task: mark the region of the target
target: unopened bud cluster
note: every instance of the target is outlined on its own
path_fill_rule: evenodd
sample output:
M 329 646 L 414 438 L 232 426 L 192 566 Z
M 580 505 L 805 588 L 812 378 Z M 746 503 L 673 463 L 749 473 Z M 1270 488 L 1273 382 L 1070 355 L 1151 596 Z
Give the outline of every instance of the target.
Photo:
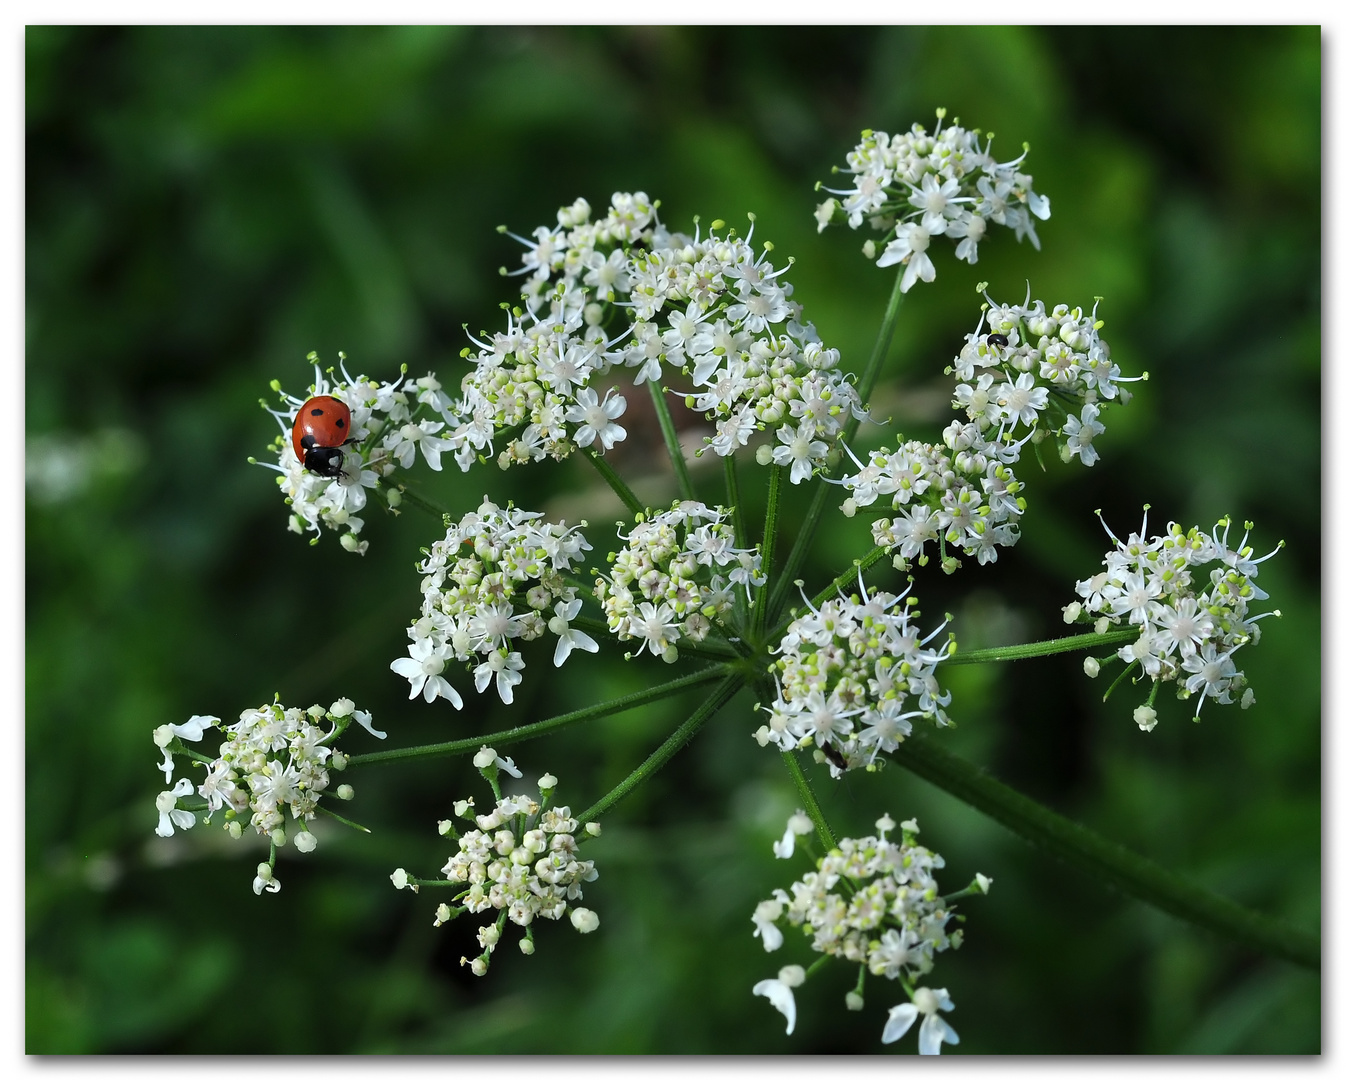
M 730 511 L 687 500 L 651 517 L 639 514 L 623 548 L 612 556 L 610 577 L 599 576 L 594 587 L 611 631 L 621 640 L 641 640 L 637 655 L 646 649 L 672 663 L 678 656 L 676 642 L 685 636 L 691 642 L 702 642 L 715 624 L 723 626 L 735 603 L 735 584 L 750 590 L 765 583 L 759 550 L 735 548 L 733 528 L 725 522 Z
M 540 513 L 499 507 L 486 498 L 478 509 L 454 522 L 446 517 L 446 537 L 435 542 L 417 567 L 423 576 L 421 617 L 408 628 L 409 655 L 393 661 L 390 668 L 410 681 L 410 698 L 421 694 L 428 703 L 441 696 L 462 709 L 462 698 L 441 673 L 450 660 L 479 661 L 474 668 L 475 689 L 483 693 L 493 680 L 502 702 L 510 704 L 525 665 L 514 643 L 535 640 L 550 630 L 558 639 L 553 662 L 559 667 L 574 647 L 597 652 L 597 642 L 568 625 L 580 607 L 575 588 L 562 576 L 592 548 L 578 528 L 544 522 Z
M 199 741 L 209 729 L 217 729 L 226 736 L 199 786 L 184 777 L 155 801 L 160 817 L 157 834 L 171 837 L 175 826 L 188 829 L 195 824 L 196 812 L 178 807 L 177 800 L 194 793 L 205 799 L 206 822 L 222 810 L 227 830 L 237 840 L 247 826 L 279 847 L 287 844 L 286 816 L 298 823 L 293 845 L 304 854 L 315 849 L 316 839 L 305 824 L 317 815 L 319 801 L 330 784 L 330 767 L 344 768 L 345 757 L 333 750 L 331 744 L 352 720 L 380 738 L 384 734 L 373 729 L 370 716 L 344 697 L 328 708 L 316 704 L 306 710 L 285 707 L 278 702 L 243 711 L 237 724 L 225 725 L 216 717 L 198 715 L 183 725 L 164 725 L 154 732 L 155 743 L 164 751 L 164 776 L 170 780 L 174 766 L 170 749 L 176 739 Z M 254 891 L 278 892 L 280 885 L 269 869 L 254 882 Z M 354 795 L 342 786 L 337 795 L 344 799 Z
M 944 110 L 940 108 L 934 133 L 915 123 L 909 132 L 892 135 L 866 129 L 859 144 L 847 156 L 847 167 L 833 170 L 855 176 L 853 189 L 823 188 L 834 196 L 820 204 L 815 214 L 820 232 L 830 224 L 843 220 L 854 230 L 866 221 L 883 234 L 881 254 L 871 240 L 866 245 L 866 255 L 878 253 L 877 266 L 904 265 L 901 289 L 906 293 L 917 280 L 932 281 L 936 272 L 928 250 L 935 236 L 943 235 L 956 242 L 955 257 L 974 265 L 978 258 L 978 246 L 992 223 L 1013 229 L 1020 242 L 1026 235 L 1036 248 L 1040 246 L 1032 220 L 1050 217 L 1050 200 L 1032 190 L 1032 177 L 1020 171 L 1028 149 L 1012 160 L 1001 163 L 992 155 L 990 134 L 983 149 L 979 131 L 943 124 Z
M 912 731 L 912 720 L 921 716 L 943 726 L 951 723 L 944 711 L 952 696 L 939 688 L 936 667 L 952 653 L 955 644 L 951 633 L 939 649 L 925 647 L 947 625 L 947 621 L 924 638 L 914 620 L 919 615 L 909 589 L 897 596 L 882 591 L 866 592 L 861 582 L 861 594 L 828 600 L 792 621 L 777 650 L 780 657 L 769 666 L 779 688 L 767 722 L 755 734 L 760 745 L 776 744 L 783 753 L 800 746 L 816 745 L 836 778 L 848 769 L 873 765 L 879 753 L 892 753 Z
M 461 835 L 451 820 L 440 823 L 440 833 L 456 839 L 458 850 L 441 869 L 447 880 L 465 886 L 437 910 L 435 926 L 465 913 L 477 914 L 499 912 L 497 919 L 480 927 L 477 938 L 483 952 L 473 960 L 462 959 L 477 975 L 485 974 L 507 921 L 527 931 L 519 946 L 526 955 L 533 952 L 531 925 L 536 918 L 558 920 L 569 913 L 570 922 L 583 934 L 598 927 L 598 917 L 589 909 L 573 905 L 583 898 L 582 884 L 598 879 L 593 861 L 577 858 L 579 825 L 567 806 L 551 806 L 557 779 L 547 773 L 538 783 L 541 802 L 528 795 L 499 796 L 490 812 L 478 813 L 471 798 L 454 803 L 454 815 L 470 825 Z M 512 763 L 485 746 L 474 760 L 493 783 L 497 766 L 517 775 Z M 586 835 L 595 836 L 601 832 L 595 822 L 583 828 Z
M 1179 700 L 1197 695 L 1196 716 L 1207 698 L 1226 705 L 1237 699 L 1247 709 L 1255 697 L 1233 658 L 1242 646 L 1260 641 L 1259 620 L 1272 612 L 1249 616 L 1249 602 L 1268 598 L 1255 582 L 1259 563 L 1277 553 L 1283 542 L 1257 560 L 1247 539 L 1252 523 L 1245 523 L 1245 534 L 1236 547 L 1229 544 L 1230 518 L 1222 518 L 1209 534 L 1170 522 L 1162 535 L 1146 536 L 1148 514 L 1139 531 L 1124 542 L 1107 529 L 1116 546 L 1104 558 L 1105 570 L 1075 585 L 1081 600 L 1065 608 L 1066 622 L 1084 621 L 1092 616 L 1099 632 L 1123 625 L 1141 627 L 1139 638 L 1117 650 L 1117 656 L 1155 682 L 1177 682 Z M 1136 720 L 1145 731 L 1155 727 L 1156 712 L 1148 705 L 1137 710 Z
M 320 533 L 323 527 L 341 533 L 342 547 L 363 555 L 369 542 L 357 540 L 365 522 L 358 516 L 366 505 L 369 491 L 398 472 L 413 467 L 418 451 L 432 471 L 441 469 L 441 455 L 449 444 L 435 433 L 444 430 L 449 400 L 432 374 L 408 381 L 404 376 L 388 384 L 347 373 L 342 353 L 341 380 L 319 368 L 316 354 L 309 354 L 315 365 L 315 379 L 304 398 L 283 393 L 278 382 L 272 384 L 281 401 L 280 409 L 268 409 L 282 428 L 272 447 L 277 456 L 278 484 L 291 510 L 290 531 Z M 340 476 L 331 479 L 306 470 L 293 449 L 291 433 L 298 411 L 311 396 L 329 395 L 345 403 L 351 410 L 351 439 L 344 447 Z

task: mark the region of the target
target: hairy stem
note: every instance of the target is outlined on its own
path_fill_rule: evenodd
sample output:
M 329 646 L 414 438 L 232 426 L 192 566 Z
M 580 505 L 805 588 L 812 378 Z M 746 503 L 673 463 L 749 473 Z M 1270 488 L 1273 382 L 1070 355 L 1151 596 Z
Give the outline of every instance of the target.
M 594 467 L 633 514 L 641 514 L 645 509 L 631 490 L 602 455 L 591 446 L 582 448 L 586 457 L 593 463 Z
M 732 511 L 732 520 L 735 537 L 735 546 L 742 549 L 747 547 L 747 533 L 738 482 L 737 470 L 734 455 L 730 454 L 723 457 L 726 488 L 726 495 Z
M 407 486 L 400 484 L 397 489 L 405 502 L 433 516 L 439 521 L 449 515 L 449 511 Z M 380 487 L 375 487 L 374 490 L 384 502 L 388 506 L 387 492 Z
M 1151 862 L 1142 856 L 1050 810 L 995 779 L 975 765 L 935 745 L 927 736 L 908 739 L 892 759 L 898 764 L 987 815 L 1036 846 L 1113 887 L 1178 918 L 1247 947 L 1313 970 L 1321 970 L 1321 943 L 1318 936 L 1277 919 L 1247 909 Z
M 577 817 L 576 821 L 581 826 L 596 819 L 659 770 L 684 746 L 689 742 L 706 722 L 738 692 L 744 681 L 744 675 L 733 674 L 723 680 L 686 720 L 646 760 L 606 795 Z
M 648 385 L 671 461 L 678 480 L 683 500 L 696 500 L 695 491 L 688 467 L 662 386 L 656 380 L 650 380 Z
M 777 532 L 779 505 L 783 468 L 776 465 L 769 465 L 768 497 L 761 553 L 761 570 L 770 581 Z M 753 642 L 758 639 L 766 625 L 768 590 L 764 587 L 759 590 L 754 602 L 751 621 Z
M 813 823 L 823 846 L 826 851 L 831 851 L 836 845 L 835 835 L 827 824 L 815 795 L 802 769 L 795 752 L 791 751 L 780 754 L 803 803 L 803 809 Z
M 1128 628 L 1100 633 L 1091 632 L 1026 644 L 996 647 L 956 653 L 944 661 L 942 665 L 968 664 L 1018 660 L 1038 657 L 1117 644 L 1136 639 L 1139 634 L 1140 627 Z
M 722 664 L 597 705 L 567 713 L 528 725 L 454 741 L 351 756 L 347 768 L 417 758 L 445 757 L 477 752 L 483 745 L 500 746 L 526 740 L 575 723 L 617 714 L 724 677 L 731 670 Z

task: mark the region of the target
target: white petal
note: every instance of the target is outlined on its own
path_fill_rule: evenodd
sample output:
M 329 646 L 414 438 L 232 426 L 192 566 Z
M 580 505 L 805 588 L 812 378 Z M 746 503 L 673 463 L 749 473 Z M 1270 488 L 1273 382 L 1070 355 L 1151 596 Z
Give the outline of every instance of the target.
M 562 666 L 565 661 L 568 657 L 574 644 L 570 633 L 565 634 L 565 635 L 558 637 L 553 659 L 554 666 L 558 668 Z
M 766 997 L 774 1007 L 786 1017 L 787 1024 L 786 1031 L 787 1036 L 793 1033 L 796 1017 L 796 1006 L 792 990 L 779 979 L 769 979 L 758 982 L 753 988 L 753 994 Z
M 586 652 L 595 653 L 599 651 L 599 645 L 595 640 L 585 633 L 579 630 L 571 629 L 569 635 L 574 646 Z
M 885 1044 L 891 1043 L 902 1037 L 909 1029 L 914 1022 L 918 1014 L 915 1004 L 909 1002 L 896 1006 L 891 1009 L 881 1037 L 881 1042 Z
M 356 710 L 354 714 L 355 721 L 372 735 L 377 738 L 383 739 L 387 737 L 385 732 L 379 731 L 373 727 L 371 715 L 367 712 Z
M 946 1041 L 952 1045 L 958 1043 L 958 1037 L 952 1028 L 941 1018 L 936 1015 L 930 1015 L 923 1021 L 919 1033 L 918 1047 L 921 1055 L 939 1055 L 941 1042 Z

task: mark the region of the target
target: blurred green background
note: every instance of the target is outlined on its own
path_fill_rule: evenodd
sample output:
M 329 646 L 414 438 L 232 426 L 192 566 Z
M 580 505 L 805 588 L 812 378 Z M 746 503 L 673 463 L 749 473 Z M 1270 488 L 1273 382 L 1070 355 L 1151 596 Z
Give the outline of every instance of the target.
M 868 355 L 892 278 L 859 255 L 864 233 L 814 231 L 814 190 L 865 129 L 933 125 L 936 106 L 996 136 L 1002 152 L 1028 140 L 1035 187 L 1053 200 L 1040 252 L 993 233 L 972 268 L 935 249 L 938 278 L 908 295 L 878 404 L 900 432 L 931 438 L 948 419 L 946 365 L 977 318 L 979 279 L 999 298 L 1087 304 L 1101 294 L 1105 333 L 1125 373 L 1151 373 L 1129 409 L 1111 411 L 1097 468 L 1023 465 L 1030 503 L 1021 543 L 995 566 L 917 576 L 926 615 L 950 609 L 963 647 L 1055 636 L 1074 581 L 1095 571 L 1108 544 L 1093 509 L 1118 532 L 1172 519 L 1208 529 L 1222 513 L 1255 520 L 1257 551 L 1288 542 L 1258 579 L 1284 614 L 1242 658 L 1259 700 L 1251 711 L 1210 706 L 1201 725 L 1165 691 L 1155 732 L 1137 732 L 1129 686 L 1104 704 L 1075 657 L 948 672 L 959 726 L 942 743 L 1046 804 L 1239 902 L 1316 930 L 1320 919 L 1320 35 L 1318 28 L 31 28 L 26 33 L 26 718 L 27 1050 L 31 1053 L 915 1052 L 914 1037 L 883 1049 L 877 1035 L 899 989 L 872 983 L 863 1013 L 843 1009 L 853 972 L 837 966 L 802 988 L 795 1035 L 750 986 L 810 954 L 797 938 L 769 957 L 750 934 L 753 905 L 803 872 L 769 851 L 797 799 L 778 761 L 748 738 L 757 720 L 741 697 L 671 766 L 607 817 L 587 902 L 603 919 L 592 938 L 547 923 L 531 959 L 506 944 L 483 981 L 457 963 L 477 951 L 469 921 L 433 929 L 435 898 L 392 889 L 394 866 L 431 876 L 448 855 L 434 822 L 483 785 L 465 760 L 358 771 L 350 810 L 374 835 L 327 832 L 314 856 L 281 855 L 279 895 L 256 898 L 248 887 L 261 850 L 207 828 L 156 838 L 154 726 L 209 712 L 227 719 L 278 694 L 291 705 L 353 697 L 399 745 L 488 733 L 666 678 L 662 664 L 577 655 L 558 676 L 539 652 L 511 710 L 469 692 L 465 711 L 411 701 L 389 666 L 420 599 L 412 562 L 437 533 L 430 517 L 368 513 L 366 558 L 291 535 L 271 472 L 246 464 L 277 432 L 257 403 L 274 377 L 296 392 L 309 383 L 308 351 L 379 378 L 435 370 L 450 387 L 464 374 L 462 326 L 495 330 L 520 248 L 494 227 L 528 233 L 582 194 L 601 212 L 613 190 L 648 190 L 671 228 L 721 216 L 794 256 L 795 297 L 853 371 Z M 941 957 L 932 983 L 950 988 L 962 1054 L 1318 1052 L 1320 979 L 1226 944 L 1065 868 L 899 767 L 818 787 L 837 830 L 861 835 L 882 812 L 917 817 L 953 891 L 979 870 L 996 879 L 990 897 L 965 902 L 966 945 Z M 514 748 L 529 777 L 550 769 L 571 806 L 586 807 L 643 758 L 691 707 L 677 699 Z M 433 475 L 425 488 L 461 512 L 489 494 L 612 529 L 597 476 L 580 463 Z M 860 522 L 825 528 L 806 575 L 815 587 L 869 546 Z M 672 496 L 643 424 L 616 460 L 649 502 Z

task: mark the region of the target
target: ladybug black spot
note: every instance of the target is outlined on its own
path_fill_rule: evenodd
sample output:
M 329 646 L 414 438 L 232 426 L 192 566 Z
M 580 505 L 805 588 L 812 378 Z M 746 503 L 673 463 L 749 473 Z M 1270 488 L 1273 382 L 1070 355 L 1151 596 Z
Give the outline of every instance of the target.
M 312 450 L 317 444 L 316 438 L 311 434 L 304 434 L 300 441 L 301 446 L 306 450 Z
M 324 411 L 320 408 L 315 407 L 310 409 L 310 415 L 315 416 L 320 416 L 324 415 Z
M 335 422 L 335 426 L 338 428 L 345 428 L 345 421 L 342 419 L 337 419 Z

